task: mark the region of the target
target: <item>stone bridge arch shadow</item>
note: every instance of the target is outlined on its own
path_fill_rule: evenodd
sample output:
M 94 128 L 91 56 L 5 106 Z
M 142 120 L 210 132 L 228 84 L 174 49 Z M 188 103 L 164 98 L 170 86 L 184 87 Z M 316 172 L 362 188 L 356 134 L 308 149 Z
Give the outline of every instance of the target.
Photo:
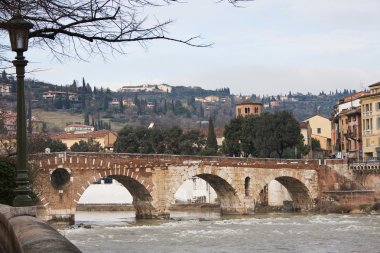
M 105 177 L 114 179 L 124 186 L 132 196 L 133 200 L 132 203 L 135 209 L 135 217 L 144 219 L 157 218 L 157 211 L 152 203 L 153 199 L 152 194 L 154 188 L 150 179 L 138 174 L 131 174 L 120 172 L 120 174 L 109 171 L 101 173 L 82 173 L 68 167 L 60 167 L 49 169 L 40 170 L 39 175 L 36 179 L 37 184 L 43 185 L 45 188 L 39 196 L 40 205 L 44 209 L 40 211 L 42 218 L 47 220 L 68 222 L 72 225 L 75 221 L 75 215 L 78 203 L 80 199 L 85 192 L 92 184 Z
M 206 173 L 202 173 L 196 174 L 187 177 L 182 177 L 180 181 L 177 181 L 174 188 L 171 192 L 171 194 L 168 199 L 167 206 L 168 210 L 171 204 L 174 200 L 174 196 L 178 189 L 182 186 L 184 182 L 193 178 L 196 177 L 200 178 L 207 182 L 215 191 L 220 204 L 220 212 L 222 215 L 233 214 L 241 214 L 245 213 L 244 205 L 239 196 L 238 192 L 234 188 L 230 182 L 223 178 L 218 175 Z
M 148 219 L 156 217 L 156 210 L 152 204 L 153 198 L 149 190 L 142 183 L 135 179 L 131 177 L 120 175 L 109 175 L 108 177 L 116 180 L 124 186 L 129 192 L 132 195 L 133 201 L 132 203 L 136 211 L 136 218 L 141 219 Z
M 279 176 L 275 177 L 261 185 L 260 188 L 261 189 L 259 193 L 257 193 L 256 198 L 257 208 L 268 205 L 268 186 L 270 182 L 274 180 L 276 181 L 286 188 L 293 202 L 292 204 L 293 210 L 300 211 L 306 211 L 314 209 L 313 193 L 306 185 L 305 183 L 298 179 L 294 177 L 288 176 Z

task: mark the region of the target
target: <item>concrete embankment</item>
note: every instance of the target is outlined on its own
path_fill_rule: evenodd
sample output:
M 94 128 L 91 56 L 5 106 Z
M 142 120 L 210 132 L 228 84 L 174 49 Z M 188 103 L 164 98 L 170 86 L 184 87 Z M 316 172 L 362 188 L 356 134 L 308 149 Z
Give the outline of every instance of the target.
M 31 253 L 49 252 L 60 253 L 69 253 L 81 252 L 79 249 L 57 231 L 46 223 L 36 218 L 36 207 L 12 207 L 4 205 L 0 205 L 0 252 Z

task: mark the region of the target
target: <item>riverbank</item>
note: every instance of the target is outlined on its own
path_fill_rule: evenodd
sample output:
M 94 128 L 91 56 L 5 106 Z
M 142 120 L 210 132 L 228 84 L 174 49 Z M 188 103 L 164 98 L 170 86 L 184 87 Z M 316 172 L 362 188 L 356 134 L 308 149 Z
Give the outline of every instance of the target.
M 131 204 L 78 204 L 76 210 L 79 211 L 95 212 L 108 211 L 135 211 L 135 209 L 133 205 Z
M 78 204 L 76 210 L 79 211 L 95 212 L 104 211 L 135 211 L 134 205 L 130 204 Z M 212 211 L 216 211 L 220 210 L 220 204 L 198 203 L 195 203 L 191 204 L 173 204 L 168 210 L 175 211 L 198 210 Z
M 349 205 L 339 205 L 334 202 L 329 203 L 325 203 L 316 207 L 312 212 L 321 213 L 342 213 L 361 214 L 359 213 L 368 214 L 380 214 L 380 203 L 376 203 L 372 205 L 363 205 L 359 206 Z M 78 204 L 77 211 L 97 212 L 106 211 L 135 211 L 135 207 L 131 204 Z M 169 211 L 220 211 L 220 204 L 198 203 L 193 203 L 191 204 L 174 204 L 170 206 Z M 292 210 L 283 206 L 259 206 L 255 208 L 255 213 L 262 213 L 285 212 L 296 212 L 300 210 Z

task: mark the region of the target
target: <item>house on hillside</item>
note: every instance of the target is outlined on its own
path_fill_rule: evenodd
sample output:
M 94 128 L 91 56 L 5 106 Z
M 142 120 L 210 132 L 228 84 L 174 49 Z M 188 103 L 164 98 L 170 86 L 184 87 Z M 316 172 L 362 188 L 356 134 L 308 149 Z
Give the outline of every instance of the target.
M 86 133 L 92 132 L 94 131 L 94 127 L 92 126 L 80 124 L 70 124 L 65 127 L 64 130 L 67 133 L 75 133 L 73 134 Z
M 11 95 L 11 86 L 10 84 L 0 83 L 0 95 L 2 96 L 6 96 Z
M 79 101 L 78 95 L 76 93 L 61 91 L 53 91 L 49 90 L 49 91 L 43 93 L 42 97 L 45 99 L 49 99 L 52 100 L 60 98 L 65 98 L 67 97 L 69 101 Z
M 84 133 L 70 133 L 64 132 L 52 135 L 51 136 L 52 139 L 61 140 L 69 148 L 75 143 L 79 143 L 80 140 L 88 142 L 87 141 L 93 137 L 94 141 L 99 142 L 101 147 L 105 150 L 113 151 L 113 145 L 117 138 L 117 134 L 111 131 L 102 129 L 104 130 L 102 130 Z
M 4 120 L 3 118 L 3 122 L 4 126 L 7 131 L 7 134 L 11 135 L 15 135 L 16 134 L 17 124 L 17 115 L 15 112 L 7 111 L 3 114 Z M 31 120 L 32 126 L 32 133 L 42 133 L 44 128 L 44 122 L 35 116 L 32 116 Z M 27 128 L 29 128 L 29 120 L 26 121 L 27 125 Z

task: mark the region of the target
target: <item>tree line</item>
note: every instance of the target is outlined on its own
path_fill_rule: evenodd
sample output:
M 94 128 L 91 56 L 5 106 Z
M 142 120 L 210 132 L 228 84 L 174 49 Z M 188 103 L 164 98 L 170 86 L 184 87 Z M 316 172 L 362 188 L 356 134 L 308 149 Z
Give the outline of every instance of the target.
M 309 147 L 304 145 L 304 140 L 300 130 L 299 124 L 297 120 L 295 120 L 291 113 L 287 111 L 278 111 L 280 112 L 268 113 L 264 113 L 259 116 L 250 115 L 250 116 L 234 118 L 225 126 L 224 135 L 225 139 L 222 146 L 223 153 L 229 156 L 242 156 L 247 157 L 249 156 L 263 158 L 300 158 L 309 152 Z
M 201 134 L 199 130 L 192 130 L 186 131 L 176 126 L 171 127 L 153 128 L 138 127 L 134 128 L 130 126 L 126 126 L 118 133 L 118 137 L 114 145 L 114 152 L 122 153 L 124 152 L 128 153 L 159 154 L 191 155 L 205 155 L 216 154 L 216 147 L 214 147 L 207 145 L 207 138 Z M 209 151 L 213 148 L 213 152 Z

